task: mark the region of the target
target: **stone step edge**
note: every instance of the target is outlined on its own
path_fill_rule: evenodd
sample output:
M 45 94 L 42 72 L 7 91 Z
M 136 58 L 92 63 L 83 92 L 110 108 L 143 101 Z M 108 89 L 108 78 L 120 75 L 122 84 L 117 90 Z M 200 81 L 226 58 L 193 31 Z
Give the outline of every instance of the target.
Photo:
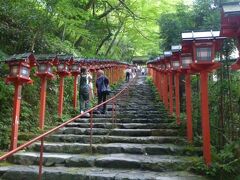
M 64 176 L 68 179 L 99 177 L 103 180 L 107 180 L 128 179 L 132 178 L 137 179 L 156 179 L 165 178 L 169 179 L 188 180 L 206 180 L 204 177 L 193 174 L 186 171 L 174 171 L 170 173 L 164 172 L 145 171 L 135 170 L 118 169 L 118 170 L 114 169 L 96 168 L 77 168 L 57 167 L 43 167 L 43 179 L 47 179 L 49 176 L 53 177 L 54 175 L 55 180 Z M 21 178 L 21 176 L 25 177 L 28 175 L 30 180 L 37 179 L 38 175 L 38 166 L 30 166 L 28 167 L 15 165 L 17 166 L 4 167 L 0 167 L 0 178 L 8 178 L 8 179 L 12 177 L 13 179 L 17 177 Z
M 187 156 L 190 155 L 202 155 L 202 151 L 200 147 L 193 147 L 189 148 L 185 146 L 181 146 L 169 144 L 155 145 L 157 144 L 145 144 L 123 143 L 115 143 L 103 144 L 100 143 L 96 144 L 92 144 L 93 152 L 95 153 L 102 154 L 121 153 L 138 154 L 159 155 L 172 155 L 173 152 L 177 155 L 183 155 Z M 62 143 L 46 142 L 44 143 L 45 149 L 44 147 L 44 152 L 56 152 L 69 154 L 68 153 L 74 154 L 85 153 L 90 151 L 90 144 L 85 143 Z M 35 143 L 29 147 L 28 151 L 39 152 L 41 142 L 36 142 L 38 143 Z M 54 150 L 58 149 L 58 151 L 52 151 L 49 149 L 54 148 Z M 67 152 L 63 151 L 68 147 L 68 151 Z M 70 151 L 72 147 L 73 151 Z
M 103 155 L 95 154 L 90 156 L 85 154 L 77 155 L 73 154 L 55 153 L 44 153 L 43 160 L 43 166 L 50 167 L 66 166 L 67 167 L 96 167 L 101 168 L 130 169 L 147 170 L 160 172 L 171 171 L 180 171 L 184 170 L 193 165 L 194 162 L 193 159 L 199 159 L 192 156 L 154 155 L 133 155 L 121 153 L 117 154 L 113 154 Z M 39 153 L 29 152 L 22 152 L 16 154 L 12 157 L 7 160 L 11 163 L 22 165 L 35 165 L 39 164 Z

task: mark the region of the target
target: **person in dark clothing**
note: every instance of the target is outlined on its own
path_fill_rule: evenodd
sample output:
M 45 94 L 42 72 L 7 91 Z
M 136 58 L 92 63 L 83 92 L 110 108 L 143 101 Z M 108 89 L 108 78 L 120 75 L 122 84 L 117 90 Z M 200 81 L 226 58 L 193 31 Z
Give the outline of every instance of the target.
M 131 71 L 130 67 L 129 69 L 128 67 L 126 70 L 126 79 L 125 77 L 126 82 L 129 82 Z
M 80 78 L 79 89 L 80 108 L 80 112 L 82 113 L 87 110 L 89 109 L 89 87 L 88 82 L 87 69 L 84 67 L 82 67 L 81 70 Z M 89 112 L 88 114 L 87 112 L 86 116 L 90 116 Z
M 105 101 L 106 101 L 106 99 L 108 94 L 109 93 L 105 91 L 107 86 L 109 85 L 109 81 L 107 77 L 104 75 L 104 71 L 100 70 L 97 73 L 96 87 L 97 87 L 98 104 L 100 104 Z M 102 109 L 99 111 L 103 114 L 107 113 L 106 112 L 106 104 L 104 104 Z

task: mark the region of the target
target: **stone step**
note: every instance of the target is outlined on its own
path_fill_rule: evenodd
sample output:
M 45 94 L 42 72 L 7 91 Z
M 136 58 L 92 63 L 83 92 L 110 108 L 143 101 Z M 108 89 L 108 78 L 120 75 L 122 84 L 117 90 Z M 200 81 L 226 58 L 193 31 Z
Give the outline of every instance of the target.
M 152 115 L 161 116 L 161 113 L 159 111 L 155 110 L 156 111 L 151 110 L 147 111 L 149 110 L 140 110 L 142 109 L 138 110 L 132 110 L 124 109 L 126 110 L 117 111 L 119 115 L 121 113 L 128 114 L 132 114 L 145 115 L 149 114 Z
M 112 129 L 96 128 L 92 128 L 92 134 L 97 135 L 103 135 L 122 136 L 163 136 L 174 136 L 176 135 L 178 131 L 174 129 L 116 129 Z M 56 134 L 69 134 L 84 135 L 88 135 L 91 133 L 91 129 L 89 128 L 82 128 L 70 127 L 66 127 L 68 128 L 63 128 L 59 130 L 58 131 Z
M 114 130 L 110 131 L 109 135 L 116 136 L 133 136 L 137 137 L 142 136 L 174 136 L 176 135 L 178 131 L 173 129 L 112 129 Z
M 177 144 L 186 144 L 186 140 L 180 137 L 176 136 L 154 136 L 140 137 L 136 137 L 116 136 L 109 136 L 93 135 L 92 138 L 92 142 L 95 143 L 133 143 L 152 144 L 170 143 Z M 90 141 L 90 136 L 88 135 L 75 135 L 59 134 L 55 134 L 48 137 L 46 137 L 46 141 L 53 142 L 66 142 L 75 143 L 73 142 L 82 143 L 89 143 Z
M 91 131 L 91 129 L 89 128 L 85 128 L 69 127 L 65 127 L 67 128 L 62 128 L 59 130 L 58 130 L 56 134 L 69 134 L 84 135 L 90 135 Z M 106 135 L 110 133 L 111 129 L 97 128 L 92 128 L 92 134 L 97 135 Z
M 172 123 L 176 124 L 172 120 L 164 118 L 117 118 L 119 117 L 115 118 L 117 124 L 118 123 L 157 123 L 155 124 L 162 123 Z M 93 118 L 93 123 L 108 123 L 106 122 L 112 123 L 113 119 L 108 117 L 106 118 L 102 117 L 98 118 L 100 117 L 96 118 Z M 76 120 L 73 122 L 82 123 L 89 123 L 90 121 L 90 119 L 88 118 L 80 118 Z
M 187 155 L 185 156 L 192 155 L 201 155 L 201 152 L 202 153 L 200 148 L 193 147 L 179 146 L 171 144 L 163 144 L 159 145 L 153 144 L 143 144 L 115 143 L 110 143 L 108 144 L 92 144 L 92 152 L 94 153 L 103 154 L 122 153 L 137 154 L 158 155 Z M 72 143 L 55 143 L 45 142 L 44 145 L 44 152 L 59 153 L 69 153 L 73 154 L 88 153 L 90 152 L 90 144 Z M 40 143 L 35 143 L 27 150 L 38 152 L 40 148 Z
M 195 175 L 185 171 L 175 171 L 170 173 L 166 172 L 143 171 L 139 170 L 114 169 L 104 168 L 82 168 L 74 167 L 76 168 L 70 167 L 72 168 L 66 167 L 43 167 L 43 173 L 42 180 L 79 180 L 81 179 L 88 180 L 143 180 L 157 179 L 158 180 L 206 180 L 204 177 Z M 0 167 L 0 179 L 5 180 L 16 180 L 16 177 L 18 177 L 18 180 L 38 180 L 38 166 L 31 166 L 25 167 L 27 166 L 15 165 L 17 166 L 5 167 Z
M 142 114 L 138 113 L 132 114 L 123 113 L 119 114 L 121 113 L 116 113 L 117 117 L 120 118 L 150 118 L 152 119 L 162 117 L 168 118 L 168 117 L 167 113 L 163 114 L 159 114 L 157 115 L 153 114 L 141 113 Z M 93 114 L 93 118 L 112 118 L 112 112 L 105 114 Z
M 94 123 L 93 126 L 93 128 L 100 128 L 113 129 L 111 128 L 115 127 L 123 129 L 144 129 L 148 128 L 152 129 L 167 128 L 177 129 L 179 127 L 175 124 L 165 123 L 115 123 L 114 125 L 111 123 Z M 89 128 L 89 123 L 79 123 L 75 122 L 67 125 L 66 127 L 74 127 L 85 128 Z
M 113 168 L 132 169 L 151 170 L 160 172 L 167 171 L 173 171 L 184 170 L 188 167 L 192 165 L 194 157 L 188 156 L 180 156 L 158 155 L 137 155 L 120 153 L 116 154 L 110 154 L 104 155 L 106 154 L 96 155 L 94 154 L 90 156 L 85 154 L 74 154 L 52 153 L 43 153 L 43 165 L 48 167 L 53 166 L 79 167 L 94 167 Z M 19 152 L 12 156 L 8 161 L 15 164 L 24 165 L 37 165 L 39 160 L 39 153 L 33 152 Z

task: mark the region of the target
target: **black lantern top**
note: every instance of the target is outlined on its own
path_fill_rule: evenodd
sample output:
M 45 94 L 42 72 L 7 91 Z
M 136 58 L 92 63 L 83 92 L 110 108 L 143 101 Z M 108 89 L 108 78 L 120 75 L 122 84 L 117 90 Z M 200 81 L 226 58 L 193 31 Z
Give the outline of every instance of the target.
M 38 62 L 48 61 L 51 62 L 58 60 L 57 55 L 53 54 L 38 54 L 40 55 L 36 55 L 36 58 Z
M 7 59 L 4 61 L 9 64 L 13 63 L 24 62 L 30 65 L 30 67 L 32 67 L 36 65 L 36 60 L 34 55 L 32 54 L 34 53 L 25 53 L 21 54 L 15 54 L 11 56 Z

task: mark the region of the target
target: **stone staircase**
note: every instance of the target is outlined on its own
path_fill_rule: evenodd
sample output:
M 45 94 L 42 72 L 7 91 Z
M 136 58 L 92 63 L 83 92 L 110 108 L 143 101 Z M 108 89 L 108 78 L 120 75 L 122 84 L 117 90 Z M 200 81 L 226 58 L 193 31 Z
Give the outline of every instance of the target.
M 92 155 L 90 147 L 90 131 L 89 118 L 81 118 L 61 129 L 56 133 L 46 138 L 44 144 L 44 156 L 43 179 L 50 180 L 77 180 L 81 179 L 92 180 L 108 180 L 127 179 L 131 180 L 144 179 L 173 180 L 199 180 L 205 178 L 187 172 L 187 169 L 192 166 L 194 159 L 201 155 L 201 149 L 186 146 L 185 138 L 178 135 L 178 128 L 175 124 L 175 121 L 168 118 L 167 114 L 162 105 L 154 101 L 155 97 L 150 87 L 145 81 L 145 77 L 139 77 L 135 83 L 130 88 L 129 93 L 122 96 L 117 102 L 117 112 L 116 123 L 112 124 L 112 116 L 110 111 L 106 114 L 102 115 L 95 114 L 92 132 Z M 7 160 L 16 165 L 10 166 L 0 167 L 0 179 L 17 180 L 33 180 L 38 178 L 38 164 L 40 143 L 36 143 L 27 149 L 17 153 Z

